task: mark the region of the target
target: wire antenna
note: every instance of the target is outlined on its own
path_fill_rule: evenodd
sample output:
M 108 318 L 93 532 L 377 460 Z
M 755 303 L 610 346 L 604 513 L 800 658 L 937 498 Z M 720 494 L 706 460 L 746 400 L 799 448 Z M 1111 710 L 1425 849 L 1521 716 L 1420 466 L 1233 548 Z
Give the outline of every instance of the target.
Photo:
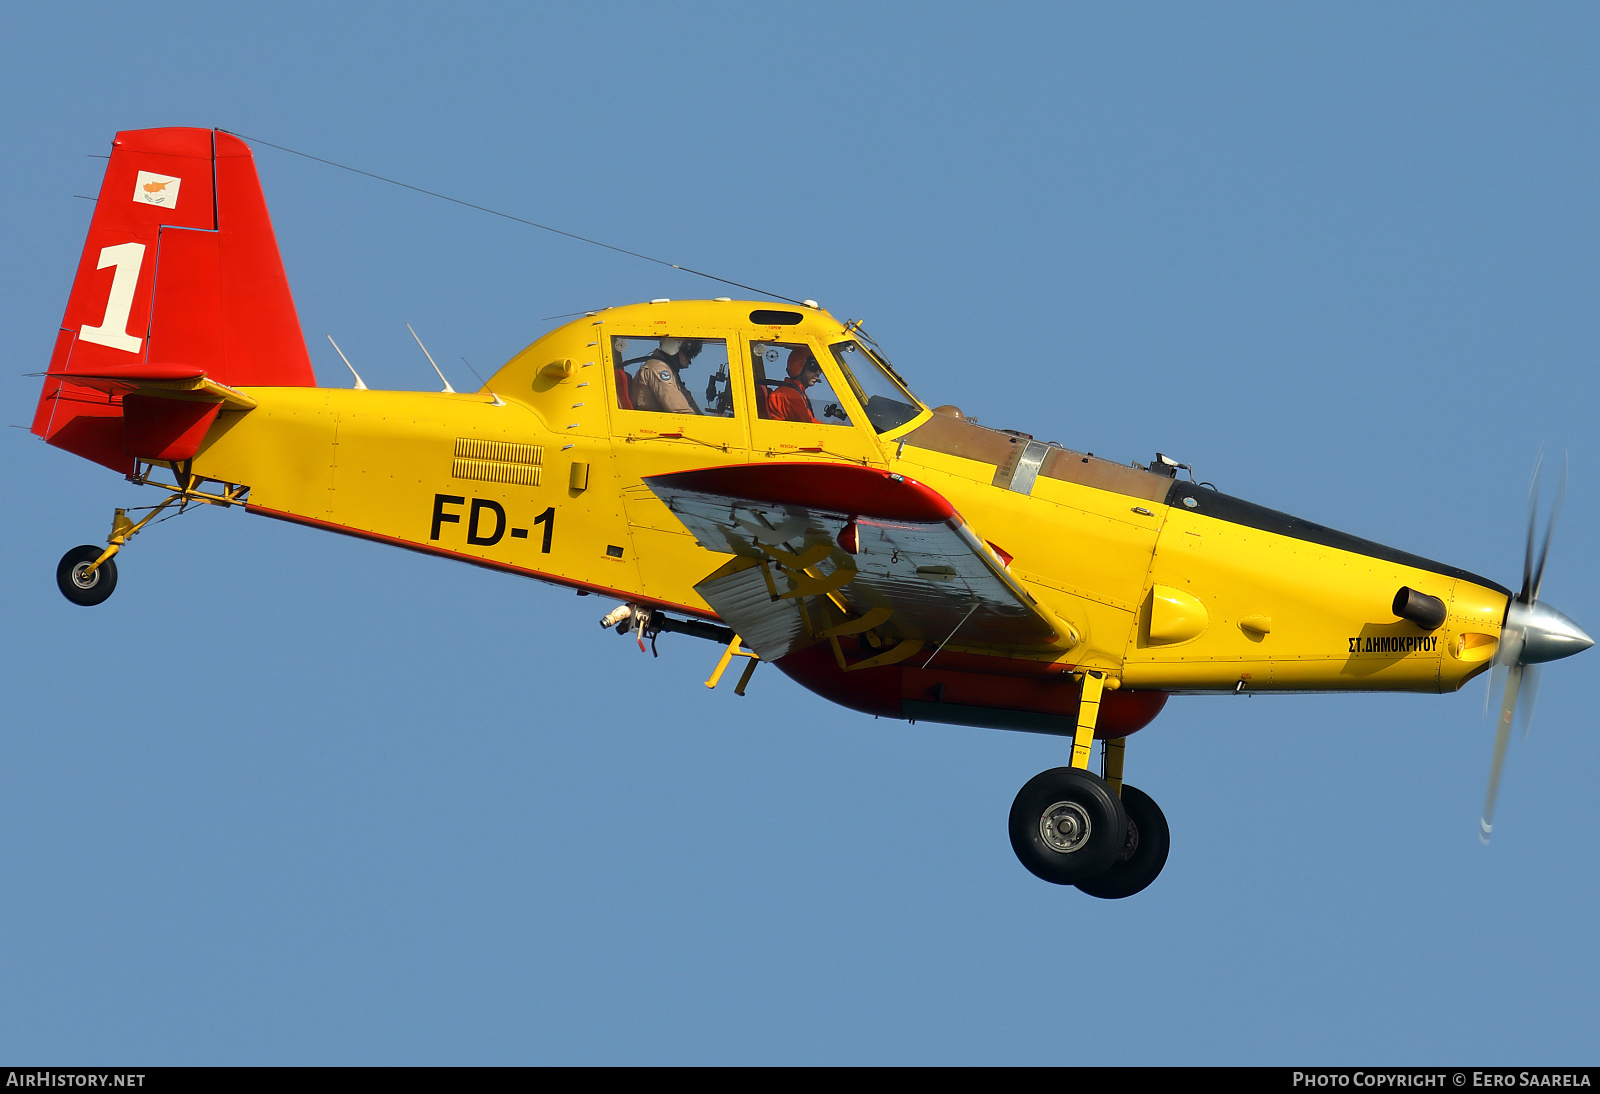
M 387 183 L 589 244 L 755 293 L 760 296 L 806 306 L 807 302 L 768 291 L 590 238 L 397 180 L 236 132 L 220 129 L 218 131 L 252 142 Z
M 331 337 L 331 333 L 325 336 L 352 373 L 355 380 L 355 390 L 369 390 L 368 387 L 340 349 Z
M 450 384 L 410 324 L 407 321 L 406 326 L 427 358 L 444 385 L 442 391 L 446 393 L 456 393 L 454 388 Z
M 487 383 L 465 357 L 461 354 L 461 359 L 466 366 L 479 381 L 481 386 L 491 394 L 492 398 L 492 405 L 497 406 L 502 406 L 506 405 L 502 399 L 491 389 L 487 387 Z

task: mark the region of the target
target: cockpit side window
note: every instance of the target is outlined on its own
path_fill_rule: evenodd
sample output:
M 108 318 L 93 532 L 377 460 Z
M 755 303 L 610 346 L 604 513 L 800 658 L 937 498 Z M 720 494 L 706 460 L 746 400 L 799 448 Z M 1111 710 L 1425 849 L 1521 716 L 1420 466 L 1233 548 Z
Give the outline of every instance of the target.
M 852 425 L 851 421 L 811 348 L 803 343 L 781 342 L 752 342 L 751 347 L 751 367 L 757 413 L 762 419 L 813 424 Z
M 907 423 L 921 413 L 922 409 L 916 400 L 871 353 L 855 341 L 846 341 L 831 345 L 832 353 L 848 379 L 872 426 L 880 434 Z
M 615 336 L 610 340 L 618 409 L 663 413 L 690 414 L 731 418 L 735 416 L 735 405 L 731 390 L 727 344 L 724 339 L 646 336 Z

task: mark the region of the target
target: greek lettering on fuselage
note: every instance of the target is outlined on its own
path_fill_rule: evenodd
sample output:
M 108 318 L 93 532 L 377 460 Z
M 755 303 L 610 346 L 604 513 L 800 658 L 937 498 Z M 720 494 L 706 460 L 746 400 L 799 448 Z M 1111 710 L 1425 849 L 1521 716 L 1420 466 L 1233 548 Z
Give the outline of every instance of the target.
M 1402 654 L 1417 652 L 1436 652 L 1438 637 L 1434 635 L 1424 636 L 1384 636 L 1353 636 L 1348 639 L 1348 653 L 1369 653 Z

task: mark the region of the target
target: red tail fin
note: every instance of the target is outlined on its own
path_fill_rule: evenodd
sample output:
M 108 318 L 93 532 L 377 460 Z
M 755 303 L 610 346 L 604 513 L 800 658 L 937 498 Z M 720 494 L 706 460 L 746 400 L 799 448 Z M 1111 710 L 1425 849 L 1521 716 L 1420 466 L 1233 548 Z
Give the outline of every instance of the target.
M 71 381 L 72 375 L 135 378 L 183 365 L 231 387 L 316 385 L 249 147 L 233 136 L 208 129 L 166 128 L 117 134 L 32 429 L 50 443 L 121 471 L 132 471 L 134 457 L 185 458 L 181 453 L 137 451 L 150 431 L 142 422 L 125 422 L 122 396 Z M 129 416 L 143 414 L 130 404 Z

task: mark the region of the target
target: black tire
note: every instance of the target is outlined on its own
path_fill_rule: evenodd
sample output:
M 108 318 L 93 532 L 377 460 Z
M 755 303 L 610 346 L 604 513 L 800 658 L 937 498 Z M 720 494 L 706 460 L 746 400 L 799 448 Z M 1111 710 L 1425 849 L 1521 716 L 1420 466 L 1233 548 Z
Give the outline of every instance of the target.
M 1127 839 L 1122 853 L 1105 872 L 1096 877 L 1077 883 L 1077 887 L 1088 895 L 1105 899 L 1120 899 L 1140 892 L 1152 883 L 1163 869 L 1170 849 L 1170 830 L 1164 815 L 1153 799 L 1138 789 L 1124 784 L 1120 799 L 1129 820 Z
M 80 606 L 93 606 L 104 602 L 114 591 L 117 581 L 117 571 L 114 559 L 109 559 L 98 567 L 85 583 L 78 575 L 102 554 L 104 548 L 92 545 L 82 545 L 65 552 L 58 564 L 56 575 L 58 588 L 69 601 Z
M 1126 814 L 1120 801 L 1103 779 L 1083 769 L 1057 768 L 1037 775 L 1018 792 L 1010 813 L 1009 830 L 1012 847 L 1025 868 L 1042 880 L 1061 885 L 1073 885 L 1101 874 L 1111 866 L 1125 847 Z

